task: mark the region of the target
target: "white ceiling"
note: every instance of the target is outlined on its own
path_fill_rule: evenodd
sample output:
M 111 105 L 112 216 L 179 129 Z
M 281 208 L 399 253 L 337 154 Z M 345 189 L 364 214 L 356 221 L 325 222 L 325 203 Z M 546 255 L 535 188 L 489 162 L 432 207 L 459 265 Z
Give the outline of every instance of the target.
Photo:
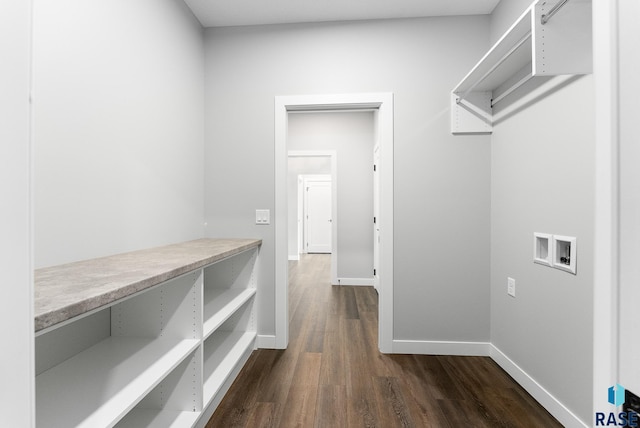
M 315 22 L 416 17 L 487 14 L 491 13 L 499 0 L 184 0 L 205 27 Z

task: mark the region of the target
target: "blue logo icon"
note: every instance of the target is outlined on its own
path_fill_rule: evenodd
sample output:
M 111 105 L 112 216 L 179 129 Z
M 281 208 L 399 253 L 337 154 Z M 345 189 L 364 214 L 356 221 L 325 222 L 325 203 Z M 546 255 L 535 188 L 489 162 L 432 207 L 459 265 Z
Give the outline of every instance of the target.
M 639 414 L 632 410 L 619 412 L 617 409 L 615 412 L 595 412 L 595 426 L 611 426 L 632 427 L 639 428 Z M 618 407 L 625 403 L 625 396 L 626 392 L 624 387 L 619 384 L 616 384 L 608 388 L 608 401 L 609 403 Z
M 625 388 L 619 384 L 614 385 L 616 386 L 611 386 L 608 390 L 608 402 L 616 406 L 619 406 L 625 403 Z

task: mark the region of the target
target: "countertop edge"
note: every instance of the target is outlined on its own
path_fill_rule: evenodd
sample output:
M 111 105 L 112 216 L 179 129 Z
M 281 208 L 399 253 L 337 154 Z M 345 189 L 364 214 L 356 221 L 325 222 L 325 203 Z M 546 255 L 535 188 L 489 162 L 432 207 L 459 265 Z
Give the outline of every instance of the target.
M 168 281 L 249 250 L 260 247 L 262 243 L 262 239 L 238 239 L 238 244 L 227 250 L 217 252 L 206 257 L 194 259 L 192 262 L 181 265 L 167 271 L 161 271 L 154 275 L 137 280 L 116 289 L 94 296 L 80 299 L 64 306 L 36 314 L 34 318 L 34 331 L 37 333 L 96 310 L 110 306 L 119 301 L 134 295 L 164 282 Z M 147 252 L 152 252 L 159 249 L 167 250 L 171 248 L 193 244 L 202 243 L 206 241 L 231 242 L 237 239 L 225 239 L 206 238 L 160 247 L 156 247 L 145 250 L 141 250 L 130 253 L 142 256 Z M 76 263 L 88 263 L 98 259 L 91 259 Z M 57 268 L 54 266 L 44 269 L 51 270 Z M 117 254 L 109 257 L 116 257 L 121 255 Z M 36 280 L 36 293 L 38 285 Z

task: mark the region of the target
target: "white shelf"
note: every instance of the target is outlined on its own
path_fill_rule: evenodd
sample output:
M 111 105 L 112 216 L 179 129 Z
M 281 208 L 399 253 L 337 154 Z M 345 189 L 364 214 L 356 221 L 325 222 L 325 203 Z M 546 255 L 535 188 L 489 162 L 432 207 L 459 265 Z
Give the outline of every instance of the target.
M 168 374 L 199 346 L 200 340 L 188 339 L 111 337 L 44 372 L 36 377 L 36 415 L 39 425 L 51 428 L 85 427 L 90 428 L 113 426 Z
M 513 75 L 525 66 L 532 63 L 532 45 L 530 38 L 526 40 L 516 48 L 518 43 L 532 34 L 532 23 L 531 12 L 533 5 L 528 8 L 487 53 L 482 58 L 452 91 L 457 94 L 462 94 L 479 82 L 472 90 L 479 92 L 492 91 L 501 85 L 508 77 Z M 513 52 L 498 66 L 498 62 L 510 52 L 514 48 Z M 495 67 L 493 71 L 489 72 Z
M 201 412 L 193 412 L 172 410 L 140 409 L 136 408 L 127 414 L 125 418 L 116 425 L 116 428 L 133 428 L 152 427 L 175 428 L 182 428 L 194 426 L 198 420 Z
M 230 331 L 217 331 L 210 336 L 205 343 L 204 352 L 204 364 L 205 370 L 204 375 L 205 379 L 204 384 L 204 402 L 206 407 L 212 401 L 235 368 L 238 362 L 246 352 L 252 349 L 256 336 L 256 332 Z
M 504 99 L 529 80 L 537 76 L 549 76 L 587 74 L 592 72 L 592 47 L 591 0 L 572 0 L 564 4 L 547 22 L 543 23 L 542 17 L 550 13 L 558 1 L 538 0 L 533 2 L 489 51 L 481 59 L 452 91 L 451 102 L 451 133 L 488 133 L 492 132 L 493 106 Z
M 203 336 L 205 339 L 211 334 L 243 305 L 255 295 L 256 289 L 252 288 L 246 289 L 233 288 L 231 289 L 206 289 L 205 294 L 204 320 Z

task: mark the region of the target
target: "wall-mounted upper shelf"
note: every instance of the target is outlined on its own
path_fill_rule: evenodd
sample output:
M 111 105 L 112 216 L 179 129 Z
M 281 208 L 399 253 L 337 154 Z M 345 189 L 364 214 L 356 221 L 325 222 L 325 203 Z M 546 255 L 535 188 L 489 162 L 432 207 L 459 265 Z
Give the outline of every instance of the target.
M 451 121 L 452 133 L 490 133 L 492 129 L 492 115 L 493 107 L 526 82 L 536 76 L 548 76 L 592 73 L 592 25 L 591 0 L 537 0 L 529 7 L 451 92 Z

